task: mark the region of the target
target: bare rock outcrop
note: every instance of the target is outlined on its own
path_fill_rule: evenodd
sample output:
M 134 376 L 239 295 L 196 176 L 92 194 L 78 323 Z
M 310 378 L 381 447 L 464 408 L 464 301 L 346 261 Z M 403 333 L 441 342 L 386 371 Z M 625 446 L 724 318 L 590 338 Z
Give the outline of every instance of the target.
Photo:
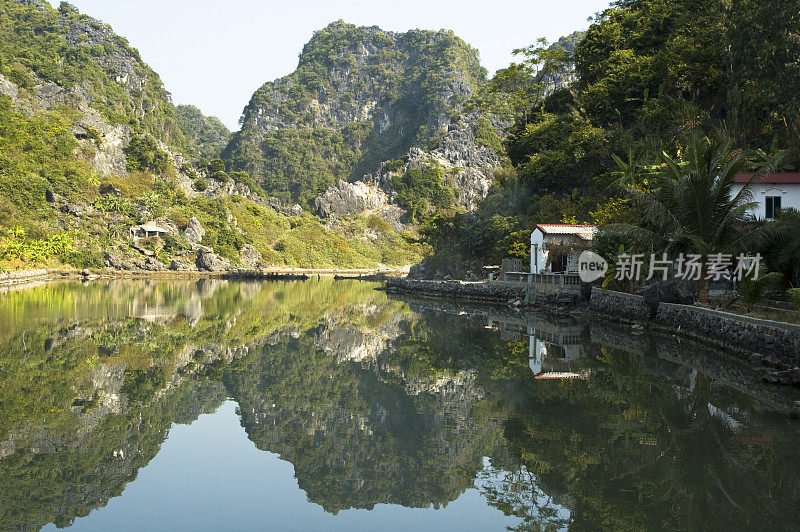
M 385 192 L 378 187 L 361 181 L 350 183 L 340 180 L 337 185 L 332 186 L 314 200 L 318 215 L 327 218 L 336 218 L 346 216 L 354 216 L 367 211 L 376 211 L 387 205 L 388 198 Z
M 217 272 L 229 270 L 231 265 L 229 260 L 221 257 L 211 251 L 201 249 L 198 253 L 196 265 L 197 265 L 198 269 L 211 272 Z
M 202 225 L 196 217 L 192 217 L 189 222 L 188 226 L 184 231 L 184 237 L 192 244 L 199 244 L 202 240 L 205 234 L 205 230 Z
M 256 250 L 251 244 L 245 244 L 240 251 L 240 262 L 243 268 L 253 268 L 257 266 L 260 262 L 262 257 L 261 253 Z

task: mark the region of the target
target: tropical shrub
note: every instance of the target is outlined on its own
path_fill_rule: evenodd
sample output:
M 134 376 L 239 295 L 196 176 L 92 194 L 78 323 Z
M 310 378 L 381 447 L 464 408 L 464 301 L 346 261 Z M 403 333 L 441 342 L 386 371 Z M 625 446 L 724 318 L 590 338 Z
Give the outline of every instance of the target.
M 104 267 L 104 258 L 103 253 L 97 250 L 87 249 L 80 250 L 67 251 L 62 258 L 63 262 L 79 269 L 99 269 Z
M 738 289 L 741 299 L 742 304 L 748 312 L 752 311 L 756 304 L 762 300 L 765 292 L 770 287 L 779 284 L 782 278 L 781 274 L 777 272 L 773 272 L 760 276 L 756 279 L 751 275 L 745 276 L 739 284 Z
M 150 171 L 156 173 L 162 173 L 166 170 L 169 160 L 167 153 L 160 149 L 154 139 L 149 136 L 137 136 L 131 139 L 129 146 L 124 151 L 127 158 L 127 167 L 128 171 Z
M 786 291 L 786 293 L 790 300 L 795 306 L 798 311 L 800 311 L 800 288 L 791 288 Z

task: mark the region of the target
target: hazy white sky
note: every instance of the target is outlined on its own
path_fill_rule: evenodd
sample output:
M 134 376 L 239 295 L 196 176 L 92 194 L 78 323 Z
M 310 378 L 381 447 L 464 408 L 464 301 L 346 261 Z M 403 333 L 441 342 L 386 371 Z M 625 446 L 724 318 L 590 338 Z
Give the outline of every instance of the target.
M 160 74 L 175 103 L 196 104 L 204 113 L 218 116 L 232 129 L 237 129 L 238 118 L 253 92 L 263 83 L 287 74 L 295 69 L 299 53 L 314 31 L 337 19 L 359 25 L 377 25 L 386 30 L 403 31 L 414 28 L 431 29 L 450 29 L 480 51 L 482 63 L 492 73 L 512 60 L 511 50 L 531 44 L 540 36 L 552 41 L 563 35 L 588 27 L 587 18 L 606 8 L 610 0 L 568 0 L 560 2 L 544 0 L 511 1 L 505 0 L 411 0 L 381 1 L 351 0 L 339 1 L 305 0 L 260 1 L 248 0 L 70 0 L 84 13 L 108 23 L 140 51 L 144 60 Z M 49 0 L 56 7 L 60 0 Z

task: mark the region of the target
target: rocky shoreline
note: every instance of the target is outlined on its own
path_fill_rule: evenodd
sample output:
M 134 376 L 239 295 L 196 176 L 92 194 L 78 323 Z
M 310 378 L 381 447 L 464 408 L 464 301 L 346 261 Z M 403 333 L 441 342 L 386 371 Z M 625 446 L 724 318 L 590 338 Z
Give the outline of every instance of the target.
M 0 290 L 18 289 L 49 282 L 69 280 L 124 279 L 204 279 L 277 280 L 302 280 L 314 276 L 335 277 L 339 279 L 373 280 L 390 278 L 407 273 L 408 267 L 396 268 L 350 269 L 318 268 L 275 268 L 253 269 L 236 269 L 220 271 L 130 270 L 102 269 L 104 270 L 50 269 L 23 270 L 0 274 Z

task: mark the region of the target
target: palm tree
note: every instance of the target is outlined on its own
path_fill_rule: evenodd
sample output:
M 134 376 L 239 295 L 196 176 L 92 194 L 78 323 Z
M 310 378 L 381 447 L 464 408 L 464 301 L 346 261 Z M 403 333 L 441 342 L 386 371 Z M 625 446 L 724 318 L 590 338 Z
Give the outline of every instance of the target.
M 767 261 L 773 269 L 783 273 L 785 279 L 794 287 L 800 286 L 800 211 L 792 208 L 781 209 L 775 224 L 776 232 L 781 238 L 774 238 L 771 244 L 766 251 Z
M 741 252 L 748 252 L 766 242 L 773 227 L 754 224 L 747 211 L 757 205 L 751 201 L 753 184 L 775 165 L 774 159 L 760 165 L 752 178 L 742 186 L 738 193 L 734 193 L 735 175 L 756 167 L 755 154 L 734 148 L 733 141 L 692 134 L 676 160 L 663 152 L 660 157 L 662 169 L 657 187 L 652 193 L 629 186 L 624 189 L 637 203 L 643 217 L 643 225 L 619 224 L 641 239 L 667 252 L 681 252 L 701 255 L 704 266 L 709 255 L 721 253 L 734 255 Z M 698 284 L 698 299 L 702 302 L 709 302 L 709 283 L 703 266 Z

